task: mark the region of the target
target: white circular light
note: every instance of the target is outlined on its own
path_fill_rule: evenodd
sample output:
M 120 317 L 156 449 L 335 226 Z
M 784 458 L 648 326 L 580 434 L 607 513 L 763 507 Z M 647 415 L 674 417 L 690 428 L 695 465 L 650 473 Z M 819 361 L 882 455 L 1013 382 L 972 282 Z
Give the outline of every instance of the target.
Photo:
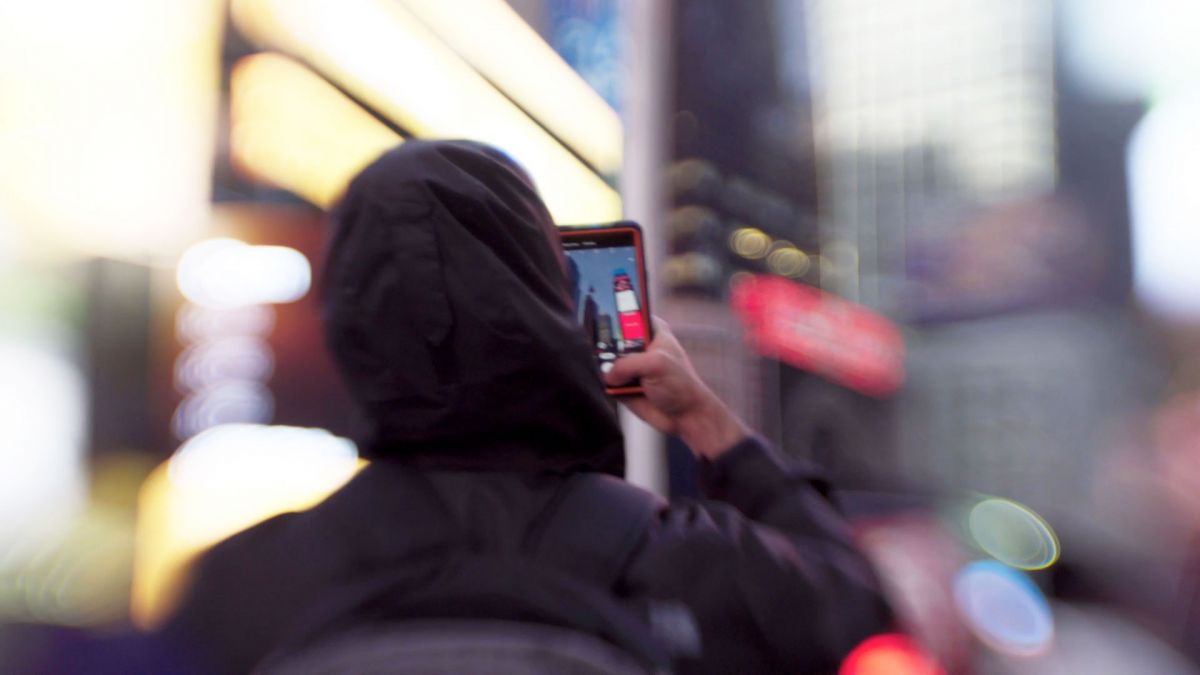
M 324 429 L 250 424 L 227 424 L 210 428 L 185 442 L 171 459 L 169 473 L 172 484 L 182 489 L 219 492 L 230 487 L 231 483 L 257 483 L 265 477 L 291 486 L 327 483 L 334 478 L 348 476 L 357 468 L 357 449 L 352 441 L 334 435 Z
M 954 586 L 955 599 L 960 613 L 969 627 L 982 641 L 998 651 L 1017 656 L 1031 656 L 1043 653 L 1048 649 L 1053 638 L 1053 621 L 1048 602 L 1042 593 L 1025 574 L 995 561 L 979 561 L 967 565 L 957 576 Z
M 252 246 L 238 240 L 221 238 L 201 242 L 188 249 L 180 259 L 177 269 L 177 282 L 180 292 L 191 302 L 206 307 L 220 309 L 243 307 L 248 305 L 292 302 L 304 296 L 311 286 L 311 265 L 305 256 L 295 249 L 279 246 Z
M 176 410 L 172 425 L 177 438 L 186 439 L 214 426 L 236 423 L 264 423 L 270 420 L 274 411 L 274 399 L 270 391 L 260 383 L 234 380 L 220 383 L 189 395 Z
M 265 337 L 273 330 L 276 318 L 274 309 L 270 306 L 254 305 L 228 309 L 212 309 L 188 303 L 181 307 L 176 318 L 176 334 L 180 341 L 186 343 L 193 343 L 230 337 Z
M 272 375 L 274 368 L 274 355 L 267 343 L 257 338 L 229 337 L 195 344 L 187 348 L 176 361 L 175 372 L 176 387 L 182 392 L 195 391 L 229 381 L 265 382 Z

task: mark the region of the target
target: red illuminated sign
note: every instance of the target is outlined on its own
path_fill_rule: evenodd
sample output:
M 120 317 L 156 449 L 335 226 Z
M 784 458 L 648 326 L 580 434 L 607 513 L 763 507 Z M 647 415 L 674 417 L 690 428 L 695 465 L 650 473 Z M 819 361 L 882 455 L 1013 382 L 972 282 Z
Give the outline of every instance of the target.
M 748 339 L 758 353 L 820 375 L 848 388 L 870 396 L 885 396 L 897 390 L 904 380 L 904 341 L 899 329 L 890 321 L 879 314 L 816 289 L 775 276 L 754 276 L 738 284 L 733 291 L 732 305 L 746 326 Z

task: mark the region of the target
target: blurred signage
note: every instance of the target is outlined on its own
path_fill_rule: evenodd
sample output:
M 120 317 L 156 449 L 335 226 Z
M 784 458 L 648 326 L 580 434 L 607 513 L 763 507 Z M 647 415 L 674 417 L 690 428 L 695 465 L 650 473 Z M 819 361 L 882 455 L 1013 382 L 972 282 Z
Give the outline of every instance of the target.
M 976 213 L 954 226 L 925 232 L 914 230 L 910 235 L 906 263 L 906 306 L 913 320 L 925 322 L 967 319 L 1038 307 L 1051 306 L 1095 294 L 1112 270 L 1108 245 L 1076 203 L 1054 196 L 999 205 Z
M 551 45 L 573 69 L 615 109 L 620 110 L 620 82 L 619 9 L 617 0 L 551 0 L 546 6 L 549 17 Z
M 745 325 L 748 339 L 758 353 L 817 374 L 857 392 L 872 396 L 885 396 L 899 388 L 904 378 L 904 341 L 899 329 L 888 319 L 863 307 L 843 300 L 814 288 L 775 276 L 752 276 L 735 286 L 732 299 L 733 307 Z

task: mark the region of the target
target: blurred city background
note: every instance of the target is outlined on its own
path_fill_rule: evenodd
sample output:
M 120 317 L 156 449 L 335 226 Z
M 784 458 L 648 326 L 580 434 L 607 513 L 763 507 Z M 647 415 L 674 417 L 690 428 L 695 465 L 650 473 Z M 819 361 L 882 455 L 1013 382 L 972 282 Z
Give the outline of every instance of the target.
M 790 454 L 817 462 L 831 478 L 912 639 L 887 634 L 862 645 L 842 673 L 1195 673 L 1200 648 L 1200 106 L 1200 2 L 1182 0 L 0 0 L 0 672 L 24 672 L 87 640 L 154 626 L 168 609 L 187 561 L 214 542 L 271 514 L 315 503 L 357 471 L 355 413 L 324 354 L 316 297 L 326 212 L 350 177 L 382 151 L 409 138 L 471 138 L 496 145 L 527 167 L 560 224 L 637 219 L 648 233 L 653 310 L 670 321 L 707 381 L 756 428 Z M 677 496 L 695 495 L 688 451 L 630 424 L 630 479 Z

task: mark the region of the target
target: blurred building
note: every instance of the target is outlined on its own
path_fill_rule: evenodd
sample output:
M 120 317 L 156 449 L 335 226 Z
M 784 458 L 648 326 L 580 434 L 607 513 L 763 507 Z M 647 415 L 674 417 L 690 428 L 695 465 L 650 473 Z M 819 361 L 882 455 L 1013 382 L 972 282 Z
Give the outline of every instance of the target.
M 826 286 L 849 298 L 894 312 L 900 299 L 910 238 L 924 231 L 958 229 L 969 208 L 1036 197 L 1053 191 L 1057 178 L 1055 142 L 1053 9 L 1049 4 L 1032 0 L 998 3 L 981 0 L 917 0 L 898 4 L 884 0 L 809 1 L 814 90 L 814 118 L 822 178 L 821 236 L 830 260 Z
M 803 283 L 815 284 L 819 271 L 815 214 L 816 194 L 805 65 L 803 16 L 794 3 L 759 0 L 737 3 L 702 0 L 673 3 L 673 101 L 668 111 L 673 142 L 668 178 L 670 204 L 666 222 L 666 256 L 659 271 L 665 293 L 663 310 L 707 382 L 753 426 L 779 441 L 783 432 L 779 405 L 782 366 L 778 362 L 755 355 L 747 346 L 744 327 L 729 307 L 730 285 L 748 273 L 782 275 Z M 688 483 L 690 457 L 678 451 L 672 455 L 673 476 L 681 486 Z
M 666 223 L 666 256 L 659 272 L 666 291 L 665 313 L 697 360 L 698 369 L 726 401 L 788 452 L 817 462 L 843 484 L 862 485 L 877 479 L 876 471 L 860 465 L 870 457 L 890 456 L 896 452 L 895 413 L 887 395 L 858 393 L 830 373 L 837 368 L 825 357 L 809 358 L 802 352 L 821 353 L 804 334 L 838 325 L 846 305 L 828 304 L 826 313 L 788 306 L 802 322 L 772 336 L 794 343 L 796 359 L 753 347 L 746 317 L 735 318 L 730 302 L 734 287 L 757 276 L 785 278 L 804 288 L 828 287 L 840 249 L 824 245 L 819 217 L 826 196 L 820 192 L 821 157 L 814 142 L 814 111 L 820 97 L 814 78 L 822 73 L 813 59 L 811 8 L 804 3 L 763 0 L 737 4 L 703 1 L 674 3 L 674 99 L 672 109 L 673 162 L 668 173 L 671 201 Z M 858 330 L 845 323 L 838 330 Z
M 1060 66 L 1062 27 L 1053 5 L 1029 0 L 1002 3 L 940 0 L 894 3 L 875 0 L 808 2 L 814 85 L 814 122 L 820 182 L 820 236 L 825 287 L 892 315 L 908 325 L 909 378 L 893 429 L 899 452 L 848 459 L 893 483 L 975 490 L 1022 499 L 1063 520 L 1088 490 L 1094 454 L 1120 413 L 1136 405 L 1149 385 L 1141 341 L 1120 304 L 1128 287 L 1127 207 L 1118 139 L 1128 133 L 1129 124 L 1080 100 Z

